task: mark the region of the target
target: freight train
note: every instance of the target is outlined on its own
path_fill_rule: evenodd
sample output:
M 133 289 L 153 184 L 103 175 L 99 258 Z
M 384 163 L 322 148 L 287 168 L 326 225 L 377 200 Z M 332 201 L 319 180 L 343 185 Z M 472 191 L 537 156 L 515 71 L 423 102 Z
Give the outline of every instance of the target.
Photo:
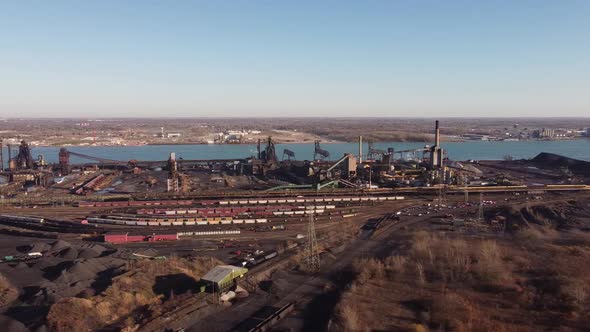
M 84 201 L 74 203 L 74 206 L 81 207 L 131 207 L 154 206 L 173 206 L 194 205 L 211 206 L 255 204 L 272 204 L 295 203 L 337 202 L 357 202 L 380 201 L 403 200 L 404 196 L 356 196 L 352 197 L 313 197 L 305 198 L 301 197 L 293 198 L 269 199 L 247 199 L 225 200 L 210 200 L 204 201 L 182 200 L 161 200 L 139 201 L 106 201 L 100 202 Z
M 278 206 L 248 206 L 225 208 L 198 208 L 164 209 L 160 208 L 152 209 L 138 209 L 136 214 L 147 215 L 165 215 L 169 216 L 180 215 L 203 216 L 233 216 L 237 214 L 255 214 L 263 216 L 298 214 L 308 214 L 312 212 L 301 211 L 300 213 L 294 212 L 294 210 L 308 210 L 317 211 L 314 213 L 322 213 L 327 209 L 336 209 L 336 205 L 310 205 L 306 206 L 302 205 L 280 205 Z
M 17 221 L 21 221 L 31 223 L 38 223 L 40 224 L 45 222 L 45 218 L 33 217 L 26 216 L 10 215 L 0 215 L 0 219 L 5 220 Z
M 183 226 L 206 225 L 233 224 L 256 224 L 267 223 L 268 219 L 263 218 L 255 219 L 238 219 L 226 218 L 222 220 L 222 218 L 192 218 L 176 221 L 172 221 L 169 219 L 153 220 L 149 221 L 139 220 L 128 220 L 109 218 L 95 218 L 91 217 L 86 219 L 88 223 L 99 224 L 126 225 L 127 226 Z

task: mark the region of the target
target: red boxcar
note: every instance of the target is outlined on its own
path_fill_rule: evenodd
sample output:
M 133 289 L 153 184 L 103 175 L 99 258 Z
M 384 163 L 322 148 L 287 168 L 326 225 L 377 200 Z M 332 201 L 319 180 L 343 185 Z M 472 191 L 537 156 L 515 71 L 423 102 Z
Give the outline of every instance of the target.
M 146 237 L 142 235 L 128 235 L 127 238 L 127 242 L 144 242 Z

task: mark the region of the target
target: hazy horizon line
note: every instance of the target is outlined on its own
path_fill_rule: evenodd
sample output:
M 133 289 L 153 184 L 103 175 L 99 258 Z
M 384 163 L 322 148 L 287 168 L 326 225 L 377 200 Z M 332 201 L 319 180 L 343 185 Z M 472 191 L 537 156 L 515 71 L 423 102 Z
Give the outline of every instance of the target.
M 37 120 L 50 119 L 61 120 L 66 119 L 106 120 L 115 119 L 120 120 L 127 119 L 131 120 L 136 119 L 323 119 L 321 118 L 330 119 L 475 119 L 562 119 L 590 119 L 590 116 L 502 116 L 427 116 L 423 117 L 411 116 L 233 116 L 182 116 L 160 117 L 137 116 L 127 117 L 120 117 L 116 116 L 106 117 L 65 116 L 45 117 L 23 116 L 21 117 L 0 117 L 0 121 L 13 120 L 24 120 L 39 119 Z

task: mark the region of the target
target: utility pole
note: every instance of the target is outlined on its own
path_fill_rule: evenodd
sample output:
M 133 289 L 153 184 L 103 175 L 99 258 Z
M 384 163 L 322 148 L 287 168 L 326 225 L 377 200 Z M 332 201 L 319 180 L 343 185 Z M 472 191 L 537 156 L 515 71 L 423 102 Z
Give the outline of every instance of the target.
M 483 222 L 484 221 L 483 208 L 483 192 L 480 192 L 480 201 L 479 205 L 477 221 L 479 222 Z
M 320 267 L 320 260 L 317 241 L 315 229 L 315 224 L 313 212 L 310 216 L 308 227 L 307 241 L 305 251 L 305 256 L 304 263 L 308 271 L 313 272 L 319 271 Z

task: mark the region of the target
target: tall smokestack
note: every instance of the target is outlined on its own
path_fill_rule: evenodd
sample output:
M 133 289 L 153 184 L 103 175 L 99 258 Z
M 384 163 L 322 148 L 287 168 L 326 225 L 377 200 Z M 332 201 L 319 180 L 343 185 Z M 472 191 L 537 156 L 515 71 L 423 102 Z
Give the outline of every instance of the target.
M 435 125 L 435 146 L 440 146 L 440 135 L 439 122 L 440 121 L 436 120 Z
M 8 154 L 8 165 L 9 165 L 8 167 L 10 168 L 12 157 L 11 145 L 8 143 L 7 142 Z
M 258 139 L 257 146 L 257 159 L 260 160 L 261 158 L 261 139 Z
M 362 136 L 359 136 L 359 163 L 362 163 Z
M 4 170 L 4 166 L 3 149 L 3 141 L 4 140 L 0 139 L 0 171 L 2 171 Z

